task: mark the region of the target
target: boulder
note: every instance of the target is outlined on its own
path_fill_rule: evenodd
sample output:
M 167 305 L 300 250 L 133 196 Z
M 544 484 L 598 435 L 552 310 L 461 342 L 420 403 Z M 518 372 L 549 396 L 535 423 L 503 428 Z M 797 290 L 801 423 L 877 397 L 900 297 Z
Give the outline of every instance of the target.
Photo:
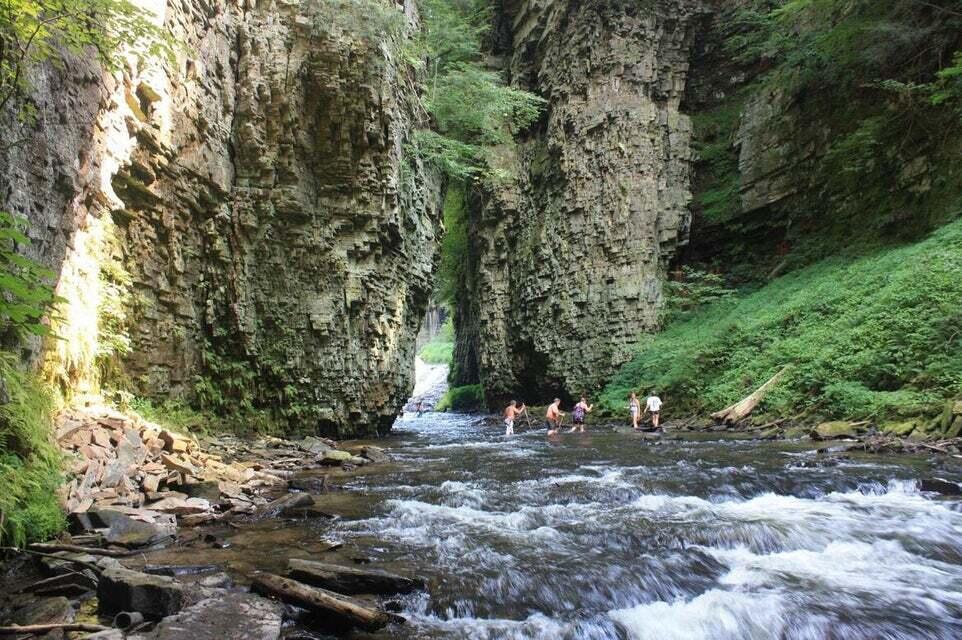
M 197 498 L 206 500 L 210 502 L 218 502 L 222 496 L 218 481 L 201 481 L 176 485 L 170 488 L 184 493 L 191 498 Z
M 302 508 L 310 507 L 314 505 L 314 500 L 309 494 L 303 493 L 290 493 L 265 505 L 259 510 L 259 514 L 263 517 L 269 517 L 297 509 Z
M 17 625 L 58 624 L 73 622 L 75 618 L 75 611 L 67 598 L 62 597 L 35 598 L 28 604 L 15 611 L 11 617 L 11 621 Z M 58 637 L 64 637 L 61 633 Z
M 950 495 L 955 496 L 962 495 L 962 485 L 954 482 L 939 478 L 924 478 L 919 481 L 919 490 L 925 492 L 933 492 L 945 495 Z
M 106 513 L 111 514 L 109 528 L 104 536 L 107 542 L 132 548 L 150 546 L 167 542 L 176 534 L 176 522 L 173 515 L 159 513 L 155 516 L 140 518 L 106 509 L 102 509 L 97 512 L 101 518 Z M 154 522 L 147 522 L 151 518 Z
M 389 457 L 386 452 L 382 448 L 374 446 L 364 446 L 361 451 L 361 456 L 375 463 L 381 463 L 389 461 Z
M 815 435 L 819 438 L 823 439 L 846 438 L 853 438 L 857 436 L 861 430 L 858 424 L 846 421 L 823 422 L 815 427 Z
M 333 466 L 338 466 L 346 462 L 348 462 L 354 457 L 353 454 L 347 451 L 339 450 L 333 450 L 333 449 L 323 453 L 322 457 L 320 459 L 321 464 Z
M 322 439 L 313 436 L 309 436 L 298 442 L 297 446 L 304 451 L 317 455 L 323 454 L 324 452 L 332 450 L 334 448 Z
M 916 421 L 912 420 L 907 421 L 886 423 L 881 426 L 882 431 L 887 434 L 900 437 L 905 437 L 912 433 L 917 427 Z
M 210 502 L 201 498 L 193 498 L 167 497 L 157 502 L 150 504 L 149 508 L 153 510 L 180 515 L 196 514 L 210 511 L 211 507 Z
M 193 640 L 278 640 L 282 629 L 282 606 L 276 602 L 248 593 L 229 593 L 224 596 L 202 600 L 176 614 L 161 621 L 152 634 L 144 637 L 156 640 L 182 640 L 187 637 Z
M 101 613 L 113 614 L 125 611 L 136 611 L 148 618 L 157 619 L 175 614 L 181 609 L 183 598 L 183 587 L 170 577 L 142 573 L 118 566 L 104 570 L 98 585 L 98 593 L 99 609 Z

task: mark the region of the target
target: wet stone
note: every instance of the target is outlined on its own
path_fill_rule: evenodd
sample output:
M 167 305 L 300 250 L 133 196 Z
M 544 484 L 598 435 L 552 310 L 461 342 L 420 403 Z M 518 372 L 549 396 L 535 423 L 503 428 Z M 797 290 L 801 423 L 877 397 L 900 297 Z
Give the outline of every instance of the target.
M 98 587 L 98 596 L 100 612 L 112 614 L 124 611 L 137 611 L 149 618 L 162 618 L 173 614 L 181 609 L 183 598 L 183 590 L 180 584 L 168 577 L 147 574 L 115 566 L 103 572 Z
M 280 637 L 282 620 L 282 607 L 273 601 L 251 594 L 231 593 L 221 597 L 205 599 L 160 622 L 153 633 L 143 637 L 158 640 L 182 640 L 186 638 L 193 640 L 275 640 Z

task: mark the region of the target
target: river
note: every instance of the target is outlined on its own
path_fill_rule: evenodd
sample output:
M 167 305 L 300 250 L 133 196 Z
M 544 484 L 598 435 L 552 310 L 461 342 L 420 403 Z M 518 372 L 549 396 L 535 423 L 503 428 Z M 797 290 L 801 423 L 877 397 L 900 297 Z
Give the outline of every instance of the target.
M 958 481 L 962 476 L 954 464 L 923 459 L 817 455 L 812 444 L 719 440 L 717 436 L 649 441 L 630 433 L 592 432 L 547 439 L 542 429 L 506 439 L 500 430 L 470 417 L 428 413 L 419 420 L 409 415 L 399 420 L 389 442 L 397 464 L 388 472 L 357 476 L 345 485 L 348 492 L 366 495 L 359 512 L 337 523 L 335 534 L 377 565 L 416 574 L 428 580 L 427 591 L 402 598 L 403 611 L 411 623 L 377 638 L 699 639 L 962 638 L 962 503 L 917 490 L 917 479 L 934 475 Z

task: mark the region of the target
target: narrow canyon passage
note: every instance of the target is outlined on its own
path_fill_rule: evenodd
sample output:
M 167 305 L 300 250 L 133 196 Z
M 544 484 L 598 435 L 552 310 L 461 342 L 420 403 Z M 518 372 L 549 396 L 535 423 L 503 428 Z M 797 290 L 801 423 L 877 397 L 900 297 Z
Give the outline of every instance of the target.
M 336 535 L 376 565 L 414 573 L 428 580 L 427 591 L 407 596 L 402 605 L 409 624 L 378 637 L 437 638 L 697 639 L 792 638 L 957 638 L 962 632 L 962 507 L 958 501 L 918 491 L 918 480 L 936 475 L 962 479 L 922 459 L 815 455 L 810 444 L 688 438 L 658 442 L 607 430 L 546 440 L 542 429 L 508 439 L 476 417 L 427 414 L 418 420 L 409 414 L 395 425 L 395 470 L 356 477 L 346 487 L 364 497 L 361 509 L 338 525 Z

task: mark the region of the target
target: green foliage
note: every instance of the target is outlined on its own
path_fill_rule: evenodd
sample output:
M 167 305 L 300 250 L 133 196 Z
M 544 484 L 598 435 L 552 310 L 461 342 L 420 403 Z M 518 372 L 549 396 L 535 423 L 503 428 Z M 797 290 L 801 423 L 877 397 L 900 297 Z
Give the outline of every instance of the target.
M 692 118 L 694 130 L 693 144 L 700 170 L 701 181 L 704 186 L 696 195 L 702 214 L 708 220 L 715 223 L 729 222 L 741 212 L 739 199 L 740 179 L 738 169 L 738 154 L 733 142 L 737 133 L 743 100 L 733 99 L 712 110 L 696 114 Z
M 485 408 L 484 393 L 483 388 L 480 384 L 476 384 L 450 388 L 440 400 L 435 408 L 436 411 L 469 412 L 480 411 Z
M 664 293 L 665 299 L 663 323 L 667 324 L 688 317 L 695 311 L 707 305 L 728 299 L 736 293 L 735 289 L 728 288 L 724 277 L 718 274 L 703 271 L 687 266 L 683 266 L 680 278 L 676 277 L 668 280 L 664 284 Z
M 95 360 L 99 373 L 99 378 L 102 384 L 117 383 L 121 378 L 120 359 L 131 351 L 131 343 L 128 324 L 130 311 L 135 301 L 132 291 L 133 284 L 132 277 L 123 266 L 122 253 L 115 230 L 112 225 L 106 229 L 103 244 L 99 251 L 99 267 L 100 297 L 97 312 L 97 349 Z
M 50 439 L 52 428 L 52 399 L 47 391 L 33 374 L 22 369 L 15 355 L 0 351 L 0 376 L 8 401 L 0 404 L 0 520 L 0 544 L 22 545 L 27 542 L 45 539 L 61 531 L 66 523 L 57 498 L 57 489 L 61 481 L 60 452 Z
M 450 364 L 452 360 L 454 344 L 454 332 L 452 319 L 449 317 L 442 326 L 440 332 L 429 342 L 422 347 L 418 355 L 423 361 L 429 364 Z
M 637 356 L 617 374 L 604 392 L 600 403 L 607 411 L 620 411 L 629 392 L 657 388 L 674 415 L 715 411 L 741 398 L 787 364 L 793 367 L 764 401 L 760 412 L 785 417 L 804 412 L 825 418 L 889 418 L 937 411 L 943 398 L 962 394 L 962 333 L 959 329 L 959 307 L 962 296 L 962 221 L 949 224 L 922 242 L 849 260 L 830 259 L 778 279 L 756 292 L 710 306 L 686 321 L 673 324 L 662 333 L 644 338 Z
M 443 208 L 444 233 L 441 245 L 441 261 L 436 281 L 437 285 L 436 297 L 438 301 L 451 307 L 457 305 L 456 296 L 463 284 L 463 274 L 468 258 L 469 247 L 467 215 L 466 188 L 462 182 L 452 181 L 447 188 Z
M 24 233 L 27 223 L 25 219 L 12 216 L 8 213 L 0 211 L 0 330 L 5 334 L 12 333 L 19 339 L 29 335 L 46 335 L 49 329 L 40 321 L 56 300 L 51 284 L 54 274 L 39 264 L 18 253 L 18 246 L 29 245 L 29 240 Z
M 119 69 L 121 62 L 115 55 L 120 46 L 129 46 L 132 54 L 143 58 L 163 55 L 170 57 L 173 51 L 171 37 L 144 16 L 143 11 L 129 0 L 3 0 L 0 4 L 0 113 L 13 101 L 30 91 L 28 68 L 47 61 L 63 66 L 65 54 L 88 57 L 92 55 L 106 68 L 112 71 Z M 32 115 L 29 104 L 23 104 L 19 113 L 20 119 L 29 119 Z
M 490 23 L 484 3 L 477 0 L 419 0 L 419 6 L 423 22 L 420 49 L 427 59 L 428 81 L 424 104 L 434 121 L 433 131 L 420 131 L 411 140 L 411 151 L 432 163 L 445 173 L 457 179 L 495 177 L 500 175 L 490 160 L 493 147 L 511 142 L 512 136 L 527 127 L 539 116 L 544 100 L 528 92 L 505 86 L 497 74 L 485 69 L 482 62 L 481 43 Z

